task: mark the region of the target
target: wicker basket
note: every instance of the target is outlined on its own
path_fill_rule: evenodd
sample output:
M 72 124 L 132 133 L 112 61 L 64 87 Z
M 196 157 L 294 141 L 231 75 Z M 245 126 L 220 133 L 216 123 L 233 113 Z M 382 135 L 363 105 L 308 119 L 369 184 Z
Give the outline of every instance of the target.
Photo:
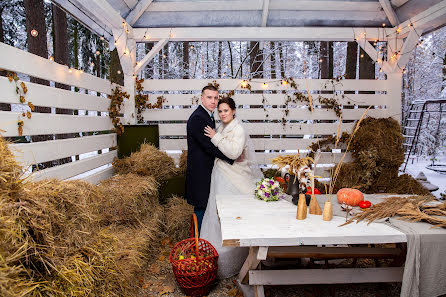
M 170 254 L 170 262 L 172 265 L 172 269 L 178 283 L 186 295 L 191 296 L 203 296 L 208 294 L 211 288 L 211 286 L 216 277 L 218 268 L 218 254 L 214 247 L 207 241 L 198 237 L 197 219 L 194 213 L 191 220 L 191 237 L 181 241 L 174 246 Z

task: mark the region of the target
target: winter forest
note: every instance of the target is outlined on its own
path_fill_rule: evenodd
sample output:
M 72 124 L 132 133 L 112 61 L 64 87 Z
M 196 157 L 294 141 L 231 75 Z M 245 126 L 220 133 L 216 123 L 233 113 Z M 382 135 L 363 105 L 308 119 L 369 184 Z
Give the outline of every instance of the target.
M 330 78 L 344 76 L 348 78 L 367 78 L 384 79 L 385 75 L 380 69 L 355 42 L 238 42 L 229 41 L 225 42 L 169 42 L 149 64 L 144 71 L 144 78 L 162 79 L 187 78 L 212 79 L 221 78 L 275 78 L 280 79 L 284 77 L 305 78 Z M 30 7 L 24 0 L 7 0 L 0 4 L 1 14 L 0 41 L 18 48 L 31 51 L 65 65 L 122 84 L 122 75 L 117 52 L 104 38 L 93 33 L 87 28 L 50 1 L 42 1 L 41 7 Z M 404 71 L 402 100 L 403 107 L 402 126 L 412 103 L 446 97 L 446 27 L 424 35 Z M 440 113 L 434 113 L 424 120 L 420 138 L 416 150 L 417 155 L 435 158 L 445 153 L 446 129 L 446 118 L 441 119 Z M 39 23 L 37 38 L 30 39 L 30 30 L 27 30 L 27 21 L 30 17 Z M 137 60 L 139 60 L 153 47 L 153 43 L 137 43 Z M 10 110 L 11 106 L 2 103 L 0 110 Z M 385 51 L 385 46 L 379 43 L 375 47 Z M 439 109 L 437 104 L 433 109 Z

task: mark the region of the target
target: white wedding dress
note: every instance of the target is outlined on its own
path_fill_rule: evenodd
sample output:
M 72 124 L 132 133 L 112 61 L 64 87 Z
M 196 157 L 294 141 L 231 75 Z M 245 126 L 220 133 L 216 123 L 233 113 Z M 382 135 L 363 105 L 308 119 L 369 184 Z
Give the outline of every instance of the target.
M 216 249 L 219 255 L 218 264 L 219 268 L 218 273 L 218 278 L 227 278 L 239 273 L 240 270 L 248 254 L 248 248 L 236 247 L 222 247 L 221 227 L 216 206 L 216 195 L 240 195 L 247 194 L 253 196 L 256 182 L 263 176 L 255 163 L 254 151 L 250 144 L 249 137 L 238 120 L 235 119 L 226 125 L 222 125 L 218 127 L 216 135 L 211 140 L 214 145 L 218 147 L 221 152 L 231 159 L 237 159 L 233 165 L 219 159 L 216 159 L 212 173 L 211 181 L 210 194 L 200 233 L 200 237 L 209 241 Z

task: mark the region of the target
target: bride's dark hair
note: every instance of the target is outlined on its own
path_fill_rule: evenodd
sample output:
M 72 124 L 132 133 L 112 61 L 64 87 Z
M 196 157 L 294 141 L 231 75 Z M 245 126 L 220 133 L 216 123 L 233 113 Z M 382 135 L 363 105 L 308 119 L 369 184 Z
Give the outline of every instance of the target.
M 229 105 L 229 106 L 232 110 L 236 110 L 236 106 L 235 102 L 232 98 L 228 97 L 225 97 L 221 99 L 218 102 L 217 108 L 223 103 L 225 103 Z

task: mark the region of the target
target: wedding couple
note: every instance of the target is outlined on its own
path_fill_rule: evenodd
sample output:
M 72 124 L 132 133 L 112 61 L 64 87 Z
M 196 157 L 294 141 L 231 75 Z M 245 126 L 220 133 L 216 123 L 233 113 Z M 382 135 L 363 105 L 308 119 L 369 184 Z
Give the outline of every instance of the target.
M 216 207 L 216 195 L 232 195 L 253 194 L 256 182 L 263 176 L 255 163 L 254 150 L 250 144 L 249 137 L 239 120 L 235 118 L 236 104 L 232 98 L 225 98 L 219 101 L 218 89 L 213 86 L 207 86 L 202 89 L 200 106 L 193 112 L 187 123 L 187 139 L 188 147 L 186 181 L 186 196 L 188 203 L 194 206 L 194 212 L 197 216 L 200 233 L 200 237 L 209 241 L 216 249 L 219 255 L 218 263 L 219 267 L 218 274 L 220 278 L 226 278 L 238 273 L 248 253 L 247 248 L 233 247 L 222 247 L 221 229 Z M 215 130 L 214 110 L 217 109 L 222 124 Z

